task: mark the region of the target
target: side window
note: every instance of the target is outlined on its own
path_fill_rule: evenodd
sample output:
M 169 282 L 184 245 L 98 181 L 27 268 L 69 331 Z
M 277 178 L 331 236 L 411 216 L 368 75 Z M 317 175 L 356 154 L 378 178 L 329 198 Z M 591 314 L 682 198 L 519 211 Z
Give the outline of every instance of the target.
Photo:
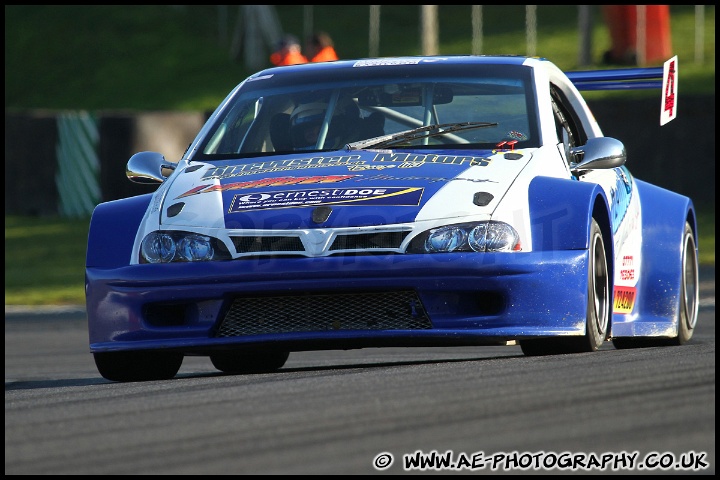
M 556 86 L 551 86 L 551 94 L 552 104 L 558 138 L 558 142 L 563 144 L 565 156 L 566 160 L 571 163 L 577 163 L 580 159 L 575 156 L 570 154 L 570 148 L 582 145 L 587 141 L 587 137 L 576 117 L 572 114 L 572 110 L 561 91 Z
M 552 103 L 558 142 L 559 143 L 563 144 L 563 150 L 566 161 L 570 163 L 577 162 L 577 159 L 573 158 L 570 152 L 571 147 L 575 146 L 574 138 L 572 132 L 564 115 L 553 98 Z

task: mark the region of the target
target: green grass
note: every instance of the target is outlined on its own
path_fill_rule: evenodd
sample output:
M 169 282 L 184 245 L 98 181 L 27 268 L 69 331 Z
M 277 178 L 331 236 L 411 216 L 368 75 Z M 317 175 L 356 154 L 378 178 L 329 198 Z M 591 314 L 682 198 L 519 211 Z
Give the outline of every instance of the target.
M 89 223 L 89 219 L 77 219 L 5 216 L 5 304 L 24 305 L 69 304 L 84 304 L 84 269 Z
M 243 56 L 231 56 L 232 34 L 241 6 L 228 6 L 224 17 L 219 6 L 120 5 L 94 6 L 5 5 L 5 110 L 170 110 L 213 110 L 233 87 L 253 71 L 243 64 Z M 84 265 L 89 219 L 5 217 L 5 304 L 84 304 Z M 579 66 L 578 8 L 574 6 L 541 5 L 537 7 L 537 55 L 547 57 L 565 70 L 600 68 L 602 55 L 611 45 L 599 6 L 592 6 L 592 65 Z M 715 96 L 715 6 L 705 5 L 703 62 L 695 62 L 695 6 L 674 4 L 671 8 L 671 38 L 674 55 L 678 55 L 680 68 L 679 95 L 702 94 Z M 367 57 L 369 50 L 368 33 L 369 11 L 368 5 L 314 5 L 313 27 L 330 33 L 341 58 Z M 483 54 L 526 54 L 525 6 L 487 6 L 483 6 Z M 420 8 L 385 4 L 381 8 L 379 55 L 386 56 L 421 54 Z M 471 53 L 472 26 L 470 5 L 443 5 L 438 8 L 440 55 Z M 714 206 L 702 207 L 699 220 L 701 263 L 714 265 Z M 276 5 L 283 31 L 303 37 L 304 6 Z M 588 92 L 595 97 L 609 93 Z

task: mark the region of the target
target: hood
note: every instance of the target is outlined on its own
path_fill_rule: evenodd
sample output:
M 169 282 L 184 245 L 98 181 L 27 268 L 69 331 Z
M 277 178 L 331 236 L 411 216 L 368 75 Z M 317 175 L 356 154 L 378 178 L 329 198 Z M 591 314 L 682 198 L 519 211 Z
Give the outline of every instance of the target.
M 424 151 L 357 150 L 288 155 L 205 163 L 193 162 L 176 172 L 155 195 L 163 195 L 161 225 L 240 229 L 331 228 L 394 224 L 433 219 L 459 217 L 474 214 L 490 214 L 533 154 L 530 150 L 507 151 L 443 150 L 442 154 Z

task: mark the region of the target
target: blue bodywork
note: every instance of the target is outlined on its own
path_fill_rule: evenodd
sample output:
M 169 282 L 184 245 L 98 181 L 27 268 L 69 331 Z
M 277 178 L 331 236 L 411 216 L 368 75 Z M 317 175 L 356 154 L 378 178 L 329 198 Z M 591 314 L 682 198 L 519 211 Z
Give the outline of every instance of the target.
M 208 152 L 222 143 L 220 133 L 231 128 L 219 120 L 232 111 L 231 102 L 243 84 L 251 84 L 250 90 L 267 88 L 266 95 L 239 114 L 236 124 L 271 101 L 269 92 L 288 89 L 286 75 L 315 75 L 372 78 L 372 73 L 418 68 L 434 79 L 444 63 L 467 84 L 457 95 L 478 96 L 463 66 L 495 64 L 520 70 L 545 60 L 504 57 L 451 57 L 350 61 L 272 69 L 253 75 L 228 96 L 196 138 L 177 169 L 155 193 L 98 204 L 91 218 L 86 263 L 86 297 L 91 353 L 150 351 L 180 352 L 185 355 L 211 355 L 216 351 L 300 350 L 426 345 L 499 345 L 522 340 L 585 336 L 591 292 L 593 223 L 599 226 L 605 251 L 610 302 L 625 302 L 610 311 L 607 338 L 677 336 L 683 290 L 683 236 L 686 223 L 698 234 L 692 200 L 633 177 L 623 162 L 598 166 L 603 181 L 583 181 L 579 171 L 546 136 L 557 128 L 550 109 L 527 123 L 527 130 L 509 129 L 509 136 L 494 148 L 465 146 L 466 138 L 427 148 L 320 148 L 316 152 L 290 153 L 283 149 L 242 152 Z M 249 254 L 238 247 L 243 240 L 260 242 L 300 230 L 319 246 L 336 231 L 385 232 L 394 227 L 412 230 L 417 222 L 431 228 L 470 221 L 517 220 L 529 248 L 498 252 L 411 253 L 417 250 L 350 250 L 337 254 L 319 249 L 308 254 L 293 252 Z M 342 318 L 319 319 L 321 327 L 267 333 L 223 335 L 218 332 L 225 318 L 231 316 L 237 299 L 310 299 L 341 303 L 350 295 L 379 295 L 389 292 L 414 294 L 402 312 L 379 312 L 390 320 L 402 315 L 427 322 L 424 326 L 380 328 L 375 325 L 344 327 Z M 139 252 L 140 241 L 151 232 L 162 230 L 221 237 L 236 258 L 211 261 L 148 263 Z M 598 72 L 571 72 L 567 77 L 580 89 L 622 88 L 615 83 L 634 82 L 633 88 L 655 87 L 662 68 Z M 517 87 L 500 81 L 486 88 L 500 91 L 498 104 L 518 108 Z M 626 255 L 632 285 L 616 291 L 619 255 Z M 550 107 L 550 95 L 534 92 L 526 98 Z M 433 102 L 431 95 L 399 98 L 392 101 Z M 566 96 L 573 94 L 566 79 L 558 78 Z M 584 125 L 591 135 L 599 135 L 591 120 Z M 450 97 L 440 95 L 437 108 L 444 108 Z M 370 98 L 362 106 L 383 111 Z M 544 154 L 554 165 L 538 163 Z M 408 120 L 398 113 L 390 121 Z M 632 292 L 623 300 L 618 292 Z M 329 215 L 314 215 L 325 208 Z
M 483 253 L 419 254 L 310 258 L 266 258 L 215 262 L 127 265 L 135 235 L 152 195 L 145 195 L 101 204 L 94 212 L 89 237 L 87 263 L 87 305 L 89 318 L 103 320 L 89 323 L 92 352 L 132 349 L 178 348 L 190 352 L 216 345 L 246 345 L 319 339 L 360 339 L 359 345 L 369 345 L 371 339 L 395 340 L 399 344 L 425 343 L 429 338 L 463 344 L 492 344 L 536 336 L 583 334 L 586 311 L 588 224 L 593 216 L 609 228 L 611 221 L 604 192 L 597 185 L 539 176 L 530 184 L 529 201 L 535 250 L 527 253 Z M 226 311 L 235 296 L 279 292 L 290 295 L 329 292 L 382 291 L 415 289 L 434 325 L 431 330 L 289 332 L 281 334 L 216 339 L 213 335 L 219 315 Z M 642 202 L 663 207 L 643 209 L 643 247 L 644 277 L 638 281 L 638 304 L 633 315 L 614 314 L 612 325 L 614 335 L 641 335 L 668 329 L 675 322 L 680 284 L 678 249 L 681 229 L 693 205 L 687 198 L 638 180 Z M 178 316 L 167 325 L 153 324 L 146 317 L 147 305 L 173 305 Z M 309 207 L 303 215 L 284 213 L 289 218 L 308 217 Z

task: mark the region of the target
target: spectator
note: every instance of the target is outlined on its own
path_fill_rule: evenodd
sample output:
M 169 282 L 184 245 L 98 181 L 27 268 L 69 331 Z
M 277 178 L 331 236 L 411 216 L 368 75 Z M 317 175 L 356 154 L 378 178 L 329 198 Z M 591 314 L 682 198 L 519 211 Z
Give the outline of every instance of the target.
M 324 32 L 316 32 L 309 38 L 309 57 L 311 62 L 322 62 L 339 60 L 339 58 L 334 48 L 334 44 L 330 36 Z
M 662 62 L 672 55 L 670 28 L 670 14 L 669 5 L 602 5 L 603 16 L 610 35 L 611 48 L 603 54 L 603 63 L 607 64 L 630 65 L 646 65 L 651 63 Z M 638 23 L 638 18 L 644 18 L 642 30 Z M 641 46 L 643 51 L 637 51 Z
M 276 51 L 270 55 L 270 60 L 272 64 L 278 66 L 308 63 L 308 59 L 301 53 L 301 47 L 297 38 L 292 35 L 285 35 L 278 44 Z

